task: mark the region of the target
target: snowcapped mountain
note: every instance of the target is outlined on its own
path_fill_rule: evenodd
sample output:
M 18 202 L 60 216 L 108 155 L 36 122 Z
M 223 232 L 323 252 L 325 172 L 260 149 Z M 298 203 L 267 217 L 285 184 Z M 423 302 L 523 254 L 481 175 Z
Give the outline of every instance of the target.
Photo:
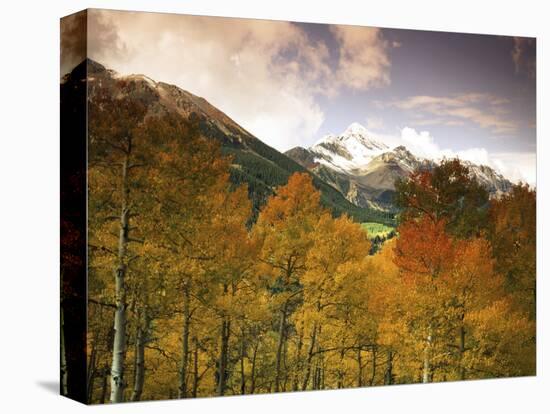
M 347 173 L 356 173 L 367 164 L 376 156 L 388 151 L 389 147 L 385 144 L 376 140 L 371 136 L 367 129 L 358 123 L 352 123 L 341 135 L 327 135 L 315 143 L 308 151 L 314 156 L 314 161 L 327 166 L 340 172 Z
M 489 191 L 489 193 L 497 197 L 509 191 L 512 187 L 512 183 L 499 173 L 490 167 L 485 165 L 478 165 L 468 161 L 463 161 L 469 168 L 471 173 L 477 180 L 481 184 Z
M 394 185 L 396 179 L 408 176 L 411 172 L 420 167 L 431 168 L 440 160 L 431 160 L 415 156 L 405 146 L 399 146 L 392 149 L 386 144 L 375 139 L 366 128 L 357 123 L 353 123 L 340 135 L 328 135 L 324 137 L 308 149 L 298 147 L 288 150 L 285 154 L 316 174 L 322 179 L 337 189 L 351 202 L 361 207 L 371 207 L 385 209 L 391 208 L 393 196 L 395 192 Z M 511 186 L 511 182 L 488 166 L 475 164 L 468 161 L 463 161 L 470 169 L 472 175 L 493 195 L 499 195 L 508 191 Z

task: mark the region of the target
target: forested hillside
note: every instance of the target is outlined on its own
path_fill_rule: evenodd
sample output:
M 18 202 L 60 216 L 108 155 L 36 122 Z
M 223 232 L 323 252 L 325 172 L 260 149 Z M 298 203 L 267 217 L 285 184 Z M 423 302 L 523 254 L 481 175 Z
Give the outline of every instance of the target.
M 205 134 L 204 117 L 185 117 L 151 104 L 150 92 L 142 83 L 114 79 L 119 94 L 91 82 L 93 97 L 89 103 L 89 257 L 87 354 L 88 358 L 88 402 L 98 403 L 339 388 L 530 375 L 535 375 L 535 191 L 519 184 L 500 199 L 491 199 L 458 160 L 446 161 L 429 171 L 419 170 L 396 184 L 401 214 L 396 236 L 374 252 L 366 230 L 345 213 L 337 217 L 329 208 L 332 195 L 313 176 L 270 151 L 257 142 L 246 147 L 222 145 Z M 262 187 L 268 181 L 277 185 L 263 189 L 266 203 L 257 203 L 248 186 Z M 272 169 L 254 168 L 269 161 Z
M 244 129 L 224 113 L 203 99 L 173 85 L 161 82 L 156 82 L 144 75 L 133 75 L 123 76 L 92 60 L 88 59 L 74 70 L 74 74 L 87 72 L 89 99 L 94 102 L 96 95 L 106 94 L 119 98 L 124 97 L 141 103 L 144 107 L 145 117 L 170 114 L 179 118 L 184 122 L 195 122 L 203 137 L 218 142 L 224 155 L 231 155 L 230 180 L 234 185 L 247 184 L 250 198 L 253 205 L 252 220 L 256 219 L 260 209 L 274 192 L 275 188 L 287 182 L 291 174 L 309 171 L 290 158 L 267 145 Z M 321 203 L 336 216 L 346 213 L 359 222 L 372 221 L 394 225 L 394 214 L 370 208 L 360 207 L 350 202 L 336 189 L 315 175 L 310 173 L 316 188 L 321 191 Z M 69 88 L 80 80 L 68 74 L 62 87 Z

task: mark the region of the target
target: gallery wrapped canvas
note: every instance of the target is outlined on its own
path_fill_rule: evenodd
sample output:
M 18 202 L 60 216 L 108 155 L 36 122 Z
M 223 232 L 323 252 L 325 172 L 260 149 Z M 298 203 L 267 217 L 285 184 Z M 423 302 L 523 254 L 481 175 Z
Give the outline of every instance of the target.
M 380 386 L 536 375 L 536 44 L 533 38 L 91 9 L 61 18 L 61 394 L 84 403 L 93 404 Z

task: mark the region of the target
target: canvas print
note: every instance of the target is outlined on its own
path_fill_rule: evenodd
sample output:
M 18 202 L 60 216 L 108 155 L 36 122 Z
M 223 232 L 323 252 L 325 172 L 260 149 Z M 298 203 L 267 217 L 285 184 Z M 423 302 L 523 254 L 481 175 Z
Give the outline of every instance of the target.
M 91 9 L 61 19 L 61 393 L 84 403 L 96 404 L 380 386 L 536 375 L 536 42 L 534 38 Z

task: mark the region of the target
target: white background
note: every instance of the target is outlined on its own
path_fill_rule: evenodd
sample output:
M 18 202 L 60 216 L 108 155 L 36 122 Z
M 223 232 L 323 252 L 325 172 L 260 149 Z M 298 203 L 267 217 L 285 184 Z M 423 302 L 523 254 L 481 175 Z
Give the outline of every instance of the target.
M 340 0 L 327 2 L 290 0 L 254 1 L 250 0 L 110 1 L 43 1 L 7 0 L 0 11 L 0 387 L 0 412 L 43 412 L 76 413 L 86 410 L 84 406 L 57 396 L 58 371 L 59 143 L 58 109 L 59 89 L 59 17 L 87 7 L 97 7 L 333 23 L 344 23 L 390 27 L 532 36 L 538 37 L 538 200 L 539 204 L 538 337 L 538 376 L 534 378 L 478 381 L 450 384 L 415 385 L 341 391 L 333 391 L 130 404 L 89 408 L 94 411 L 127 413 L 262 412 L 350 412 L 495 413 L 529 413 L 550 412 L 549 321 L 549 285 L 544 279 L 548 261 L 541 252 L 548 238 L 541 231 L 548 216 L 548 162 L 548 111 L 550 95 L 548 88 L 550 25 L 544 1 L 475 1 L 465 0 L 443 1 L 363 1 Z

